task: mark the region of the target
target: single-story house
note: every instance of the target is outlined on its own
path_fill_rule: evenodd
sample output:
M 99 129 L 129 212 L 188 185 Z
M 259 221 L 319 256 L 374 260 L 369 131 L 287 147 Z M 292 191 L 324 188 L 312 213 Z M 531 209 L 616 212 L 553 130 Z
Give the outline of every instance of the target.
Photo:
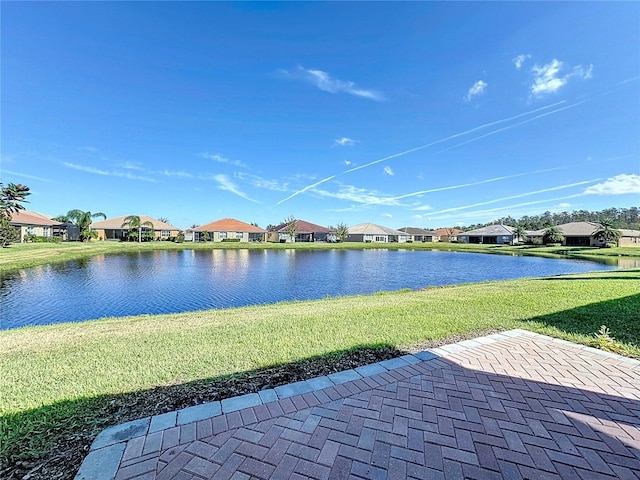
M 507 225 L 495 224 L 497 225 L 491 225 L 458 234 L 457 238 L 459 242 L 477 244 L 514 244 L 517 240 L 515 232 L 515 228 Z
M 197 242 L 204 241 L 206 235 L 209 241 L 218 242 L 227 241 L 231 239 L 242 242 L 259 242 L 264 241 L 266 230 L 254 225 L 249 224 L 232 218 L 224 218 L 205 225 L 192 228 L 190 230 L 192 234 L 192 241 Z
M 90 228 L 98 233 L 98 240 L 128 240 L 129 229 L 126 225 L 123 227 L 125 220 L 129 215 L 125 215 L 100 221 L 92 222 Z M 154 240 L 165 240 L 178 235 L 180 231 L 177 227 L 145 215 L 139 215 L 141 223 L 151 222 L 154 227 L 146 226 L 141 227 L 143 232 L 153 231 Z
M 10 225 L 14 226 L 19 233 L 20 237 L 20 242 L 24 243 L 30 235 L 49 238 L 58 237 L 64 240 L 76 240 L 78 235 L 77 228 L 72 225 L 59 222 L 53 220 L 49 217 L 34 211 L 21 210 L 11 214 Z
M 606 244 L 603 240 L 595 238 L 594 235 L 601 227 L 599 223 L 583 221 L 581 222 L 574 222 L 558 225 L 557 227 L 564 237 L 562 245 L 569 246 L 584 246 L 601 247 Z M 622 229 L 618 229 L 620 236 L 618 240 L 618 246 L 629 246 L 640 247 L 640 231 L 636 230 Z M 537 238 L 542 239 L 546 230 L 545 229 L 528 232 L 527 237 L 531 242 Z
M 446 227 L 442 227 L 444 228 L 439 228 L 433 231 L 439 236 L 439 241 L 446 242 L 453 242 L 457 241 L 457 235 L 464 232 L 462 230 L 454 228 Z
M 405 243 L 410 240 L 411 235 L 405 232 L 371 223 L 361 223 L 348 228 L 348 232 L 347 241 L 354 242 L 377 243 Z
M 325 227 L 301 220 L 295 220 L 297 230 L 296 235 L 293 241 L 287 231 L 288 223 L 283 223 L 268 230 L 267 237 L 267 241 L 276 243 L 297 242 L 335 242 L 337 239 L 334 229 Z
M 438 242 L 441 236 L 434 231 L 433 231 L 412 227 L 404 227 L 397 230 L 406 233 L 410 235 L 409 241 L 416 242 Z

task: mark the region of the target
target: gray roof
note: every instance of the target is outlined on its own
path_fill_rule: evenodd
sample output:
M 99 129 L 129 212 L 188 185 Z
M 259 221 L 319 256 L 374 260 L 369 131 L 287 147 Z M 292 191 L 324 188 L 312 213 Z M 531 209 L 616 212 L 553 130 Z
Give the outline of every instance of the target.
M 585 222 L 572 222 L 556 226 L 564 236 L 592 236 L 600 227 L 600 225 L 596 223 L 583 221 Z M 543 236 L 547 228 L 543 229 L 532 231 L 527 234 L 529 236 Z
M 379 235 L 384 235 L 403 236 L 408 235 L 407 233 L 397 230 L 375 224 L 371 223 L 361 223 L 348 228 L 349 234 L 356 234 Z
M 495 225 L 491 225 L 458 234 L 458 236 L 483 236 L 514 235 L 515 228 L 510 226 L 497 224 Z

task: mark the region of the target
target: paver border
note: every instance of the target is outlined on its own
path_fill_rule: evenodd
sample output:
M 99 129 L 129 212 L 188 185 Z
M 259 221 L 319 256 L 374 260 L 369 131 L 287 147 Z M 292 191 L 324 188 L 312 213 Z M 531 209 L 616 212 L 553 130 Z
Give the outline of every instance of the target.
M 429 362 L 445 356 L 479 348 L 489 344 L 522 336 L 529 336 L 550 342 L 569 346 L 585 352 L 640 367 L 640 361 L 628 357 L 521 329 L 513 329 L 418 352 L 352 369 L 259 391 L 218 401 L 210 402 L 132 421 L 106 428 L 95 439 L 74 480 L 87 480 L 95 478 L 98 472 L 101 479 L 110 480 L 114 479 L 124 454 L 126 443 L 134 439 L 165 430 L 253 407 L 336 386 L 353 381 L 364 380 L 372 376 L 382 374 L 423 362 Z

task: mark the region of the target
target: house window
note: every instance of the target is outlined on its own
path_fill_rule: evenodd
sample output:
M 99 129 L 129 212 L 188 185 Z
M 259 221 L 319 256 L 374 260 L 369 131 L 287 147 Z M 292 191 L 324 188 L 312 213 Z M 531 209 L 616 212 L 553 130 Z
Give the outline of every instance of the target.
M 168 230 L 162 230 L 161 233 L 161 238 L 163 239 L 165 239 L 169 238 L 170 234 L 170 231 Z
M 373 235 L 367 234 L 365 235 L 364 236 L 364 240 L 365 242 L 369 242 L 373 241 Z
M 43 236 L 48 237 L 50 236 L 50 227 L 43 227 Z
M 226 239 L 227 237 L 227 232 L 219 232 L 218 236 L 220 240 L 221 239 Z
M 242 239 L 243 237 L 243 232 L 236 232 L 236 234 L 235 238 L 238 239 Z
M 34 234 L 34 227 L 32 226 L 27 226 L 26 228 L 27 234 L 32 235 Z
M 375 242 L 382 242 L 382 243 L 386 242 L 386 237 L 384 236 L 375 236 Z

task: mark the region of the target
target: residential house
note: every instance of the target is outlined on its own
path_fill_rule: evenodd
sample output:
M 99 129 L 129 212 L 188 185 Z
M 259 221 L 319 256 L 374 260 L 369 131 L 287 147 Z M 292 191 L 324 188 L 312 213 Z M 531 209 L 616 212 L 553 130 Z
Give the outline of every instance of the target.
M 433 231 L 439 236 L 439 241 L 444 242 L 453 242 L 457 241 L 457 235 L 464 232 L 462 230 L 450 227 L 443 227 L 445 228 L 440 228 Z
M 371 223 L 363 223 L 349 227 L 347 241 L 354 242 L 377 243 L 405 243 L 410 240 L 411 235 L 408 233 Z
M 229 241 L 252 242 L 259 242 L 264 241 L 266 230 L 254 225 L 249 224 L 232 218 L 224 218 L 205 225 L 196 227 L 190 229 L 191 239 L 195 242 L 204 241 L 206 237 L 209 241 L 218 242 Z
M 436 232 L 419 228 L 411 227 L 404 227 L 399 229 L 399 231 L 409 234 L 410 237 L 408 241 L 417 242 L 439 242 L 440 236 Z
M 495 224 L 497 225 L 491 225 L 458 234 L 457 238 L 459 242 L 477 244 L 514 244 L 517 240 L 515 232 L 515 228 L 507 225 Z
M 30 236 L 46 237 L 50 238 L 55 237 L 59 237 L 62 239 L 67 239 L 67 225 L 63 223 L 52 220 L 51 218 L 37 212 L 31 211 L 21 210 L 17 212 L 13 212 L 9 223 L 16 228 L 20 236 L 20 244 L 28 240 Z
M 582 246 L 601 247 L 606 244 L 603 240 L 595 238 L 594 235 L 601 227 L 599 223 L 583 221 L 581 222 L 574 222 L 558 225 L 557 227 L 562 234 L 564 238 L 562 245 L 569 246 Z M 629 246 L 640 247 L 640 231 L 636 230 L 623 229 L 619 229 L 620 236 L 617 242 L 619 246 Z M 533 241 L 538 238 L 541 241 L 546 229 L 535 230 L 527 233 L 528 240 Z
M 288 223 L 283 223 L 275 227 L 269 229 L 267 235 L 267 241 L 276 243 L 297 242 L 334 242 L 337 240 L 335 230 L 308 222 L 301 220 L 295 220 L 296 226 L 296 233 L 295 240 L 292 240 L 287 230 Z
M 123 226 L 128 215 L 107 219 L 107 220 L 92 222 L 90 228 L 98 233 L 98 240 L 127 240 L 130 228 Z M 155 240 L 167 240 L 171 237 L 176 237 L 180 231 L 177 227 L 145 215 L 140 215 L 140 219 L 141 223 L 151 222 L 154 227 L 146 226 L 141 227 L 143 232 L 153 231 L 153 236 Z

